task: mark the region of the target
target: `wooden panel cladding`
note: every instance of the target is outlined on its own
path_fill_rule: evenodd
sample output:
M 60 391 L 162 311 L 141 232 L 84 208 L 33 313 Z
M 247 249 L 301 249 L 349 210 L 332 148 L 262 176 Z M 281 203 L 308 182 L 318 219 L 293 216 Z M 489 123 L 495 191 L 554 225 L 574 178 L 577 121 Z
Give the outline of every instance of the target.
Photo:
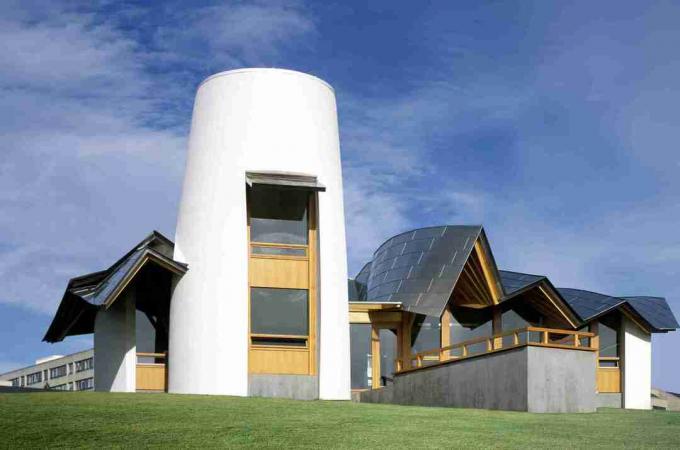
M 249 329 L 249 373 L 260 374 L 275 374 L 316 375 L 317 371 L 316 343 L 317 335 L 317 271 L 318 267 L 317 204 L 317 194 L 312 192 L 309 196 L 308 211 L 308 245 L 302 245 L 256 242 L 251 242 L 249 254 L 249 287 L 292 289 L 306 289 L 308 293 L 308 336 L 283 336 L 271 334 L 251 334 Z M 248 214 L 248 235 L 250 241 L 250 208 Z M 249 328 L 250 324 L 250 293 L 249 295 Z M 298 345 L 304 341 L 304 346 Z
M 615 368 L 597 368 L 597 388 L 599 393 L 621 393 L 621 370 L 617 367 Z
M 249 354 L 249 373 L 260 374 L 296 374 L 305 375 L 310 373 L 310 353 L 308 348 L 299 348 L 257 347 L 251 346 Z
M 142 391 L 160 391 L 162 392 L 167 390 L 166 381 L 166 364 L 136 364 L 136 389 Z
M 249 269 L 250 287 L 257 287 L 286 288 L 299 289 L 309 289 L 309 267 L 308 260 L 282 259 L 251 257 L 249 261 Z

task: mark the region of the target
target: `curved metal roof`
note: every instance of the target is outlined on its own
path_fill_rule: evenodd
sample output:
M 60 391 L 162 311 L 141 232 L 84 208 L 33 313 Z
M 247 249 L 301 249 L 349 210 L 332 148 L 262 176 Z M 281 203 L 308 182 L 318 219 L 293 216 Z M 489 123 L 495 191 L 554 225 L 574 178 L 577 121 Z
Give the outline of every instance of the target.
M 544 276 L 509 271 L 499 270 L 499 273 L 502 284 L 505 291 L 506 295 L 510 295 L 527 287 L 541 280 L 548 279 Z
M 484 234 L 482 226 L 453 226 L 452 225 L 416 229 L 391 237 L 377 249 L 371 262 L 365 266 L 355 280 L 359 285 L 355 285 L 360 294 L 360 284 L 366 279 L 366 294 L 360 300 L 401 302 L 404 310 L 434 316 L 440 315 L 451 295 L 454 287 L 474 247 L 476 240 Z

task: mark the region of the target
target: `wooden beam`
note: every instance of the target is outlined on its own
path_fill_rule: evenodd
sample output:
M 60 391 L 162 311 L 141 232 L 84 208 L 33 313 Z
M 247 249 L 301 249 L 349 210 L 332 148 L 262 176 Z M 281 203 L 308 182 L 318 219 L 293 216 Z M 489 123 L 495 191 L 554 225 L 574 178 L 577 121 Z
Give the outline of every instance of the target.
M 381 373 L 380 368 L 380 345 L 379 330 L 377 326 L 372 326 L 371 333 L 371 343 L 372 365 L 372 389 L 377 389 L 381 387 L 380 377 Z
M 500 307 L 496 306 L 492 308 L 492 335 L 498 335 L 502 333 L 502 315 Z M 498 337 L 493 339 L 493 348 L 496 349 L 502 348 L 503 344 L 503 337 Z
M 498 285 L 498 281 L 494 275 L 491 264 L 487 258 L 486 253 L 479 238 L 475 243 L 475 250 L 480 260 L 485 277 L 491 291 L 493 299 L 494 304 L 496 304 L 500 301 L 502 294 Z
M 445 308 L 440 320 L 440 347 L 446 347 L 451 345 L 450 332 L 450 328 L 452 316 L 449 306 L 447 305 Z M 440 353 L 439 357 L 440 361 L 448 359 L 450 355 L 450 351 L 446 350 L 441 352 Z

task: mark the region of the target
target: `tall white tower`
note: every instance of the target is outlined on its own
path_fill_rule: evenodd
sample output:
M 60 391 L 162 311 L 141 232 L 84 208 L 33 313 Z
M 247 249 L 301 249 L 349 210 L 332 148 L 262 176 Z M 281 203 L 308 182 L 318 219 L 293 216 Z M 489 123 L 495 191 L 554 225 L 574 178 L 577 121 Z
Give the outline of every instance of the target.
M 350 399 L 349 340 L 346 253 L 341 165 L 335 95 L 326 82 L 307 74 L 281 69 L 241 69 L 215 74 L 200 84 L 195 100 L 184 183 L 176 230 L 174 258 L 189 265 L 189 270 L 177 284 L 171 302 L 169 344 L 169 391 L 179 393 L 282 396 L 301 398 Z

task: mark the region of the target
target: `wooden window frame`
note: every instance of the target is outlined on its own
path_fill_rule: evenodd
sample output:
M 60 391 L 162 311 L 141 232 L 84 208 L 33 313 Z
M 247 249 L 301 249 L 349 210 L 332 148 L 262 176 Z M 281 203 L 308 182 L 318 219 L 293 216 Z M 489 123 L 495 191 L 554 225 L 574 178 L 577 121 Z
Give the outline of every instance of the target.
M 295 287 L 290 289 L 306 289 L 308 293 L 308 335 L 287 335 L 260 333 L 251 333 L 251 291 L 252 287 L 289 288 L 282 286 L 270 286 L 252 285 L 251 276 L 249 272 L 248 293 L 248 339 L 249 361 L 249 373 L 300 374 L 298 370 L 288 371 L 284 368 L 275 372 L 262 372 L 252 366 L 254 352 L 268 352 L 272 351 L 285 352 L 291 352 L 290 354 L 308 353 L 308 369 L 304 374 L 317 375 L 317 308 L 318 296 L 317 292 L 318 250 L 318 193 L 309 190 L 308 197 L 308 237 L 307 244 L 291 244 L 250 241 L 251 209 L 249 201 L 250 197 L 247 187 L 246 199 L 247 203 L 247 231 L 249 271 L 250 273 L 250 260 L 305 261 L 307 264 L 307 288 Z M 253 247 L 261 247 L 305 249 L 305 255 L 274 255 L 253 253 Z M 253 344 L 253 338 L 268 339 L 296 339 L 305 340 L 305 345 L 286 345 L 282 341 L 281 345 L 271 344 Z

